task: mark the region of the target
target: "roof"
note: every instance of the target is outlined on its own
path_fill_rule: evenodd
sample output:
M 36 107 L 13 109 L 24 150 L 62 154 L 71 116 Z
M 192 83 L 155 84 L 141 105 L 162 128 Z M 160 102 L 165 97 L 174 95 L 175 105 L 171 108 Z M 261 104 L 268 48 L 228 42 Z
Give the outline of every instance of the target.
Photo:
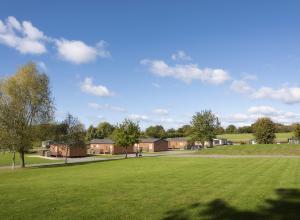
M 141 143 L 152 143 L 156 142 L 160 140 L 164 140 L 160 138 L 142 138 L 138 141 Z
M 188 138 L 186 137 L 176 137 L 172 138 L 166 138 L 167 141 L 188 141 Z
M 114 144 L 114 141 L 110 139 L 94 139 L 90 141 L 90 144 Z

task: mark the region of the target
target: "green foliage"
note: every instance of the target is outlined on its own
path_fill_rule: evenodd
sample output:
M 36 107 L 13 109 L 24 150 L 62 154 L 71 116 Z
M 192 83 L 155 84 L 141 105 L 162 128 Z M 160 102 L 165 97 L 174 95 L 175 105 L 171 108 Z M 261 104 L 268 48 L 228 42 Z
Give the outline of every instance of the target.
M 231 125 L 228 126 L 225 130 L 226 133 L 231 134 L 238 132 L 237 131 L 237 130 L 236 126 L 235 126 L 231 124 Z
M 157 126 L 152 126 L 148 127 L 145 131 L 145 135 L 148 137 L 159 138 L 164 138 L 166 135 L 165 129 L 160 125 L 155 125 Z
M 102 122 L 96 127 L 98 128 L 93 127 L 92 125 L 88 128 L 86 133 L 86 137 L 85 137 L 87 142 L 92 141 L 90 140 L 98 138 L 101 139 L 106 138 L 111 136 L 115 128 L 114 126 L 107 122 Z
M 192 140 L 201 142 L 203 147 L 205 141 L 211 142 L 216 136 L 217 135 L 217 131 L 220 126 L 219 120 L 218 120 L 217 116 L 210 111 L 204 110 L 206 111 L 197 112 L 192 118 L 191 125 L 192 123 Z
M 15 75 L 13 75 L 0 81 L 0 145 L 13 151 L 19 152 L 22 159 L 22 167 L 26 166 L 25 165 L 24 153 L 31 148 L 36 140 L 36 131 L 35 126 L 48 123 L 52 120 L 54 109 L 49 86 L 49 80 L 46 74 L 40 73 L 34 63 L 29 63 L 20 68 Z
M 177 133 L 178 137 L 187 137 L 191 135 L 192 131 L 192 127 L 189 125 L 183 125 L 182 127 L 178 128 Z
M 268 118 L 260 118 L 253 124 L 254 132 L 255 140 L 256 138 L 257 143 L 262 144 L 273 144 L 276 137 L 275 133 L 276 131 L 276 127 L 272 120 Z
M 61 124 L 61 128 L 60 126 L 61 131 L 60 135 L 57 137 L 56 141 L 59 141 L 67 143 L 70 147 L 71 146 L 74 144 L 79 143 L 79 144 L 84 142 L 85 134 L 85 132 L 83 124 L 75 117 L 68 113 L 66 116 L 66 117 Z
M 97 136 L 97 138 L 106 138 L 110 136 L 113 132 L 115 128 L 114 126 L 107 122 L 103 122 L 99 124 L 96 130 Z
M 125 119 L 122 123 L 118 125 L 114 131 L 112 136 L 115 143 L 115 145 L 120 146 L 118 147 L 123 147 L 125 151 L 125 158 L 127 158 L 127 148 L 130 146 L 135 146 L 133 145 L 139 142 L 140 132 L 140 128 L 138 124 L 128 119 Z
M 178 137 L 178 133 L 177 132 L 174 128 L 171 128 L 167 130 L 166 133 L 166 137 L 170 138 L 177 137 Z
M 237 133 L 253 133 L 253 130 L 251 126 L 241 126 L 243 127 L 239 127 L 237 130 Z
M 300 124 L 298 123 L 294 125 L 293 134 L 294 132 L 294 137 L 299 140 L 300 140 Z

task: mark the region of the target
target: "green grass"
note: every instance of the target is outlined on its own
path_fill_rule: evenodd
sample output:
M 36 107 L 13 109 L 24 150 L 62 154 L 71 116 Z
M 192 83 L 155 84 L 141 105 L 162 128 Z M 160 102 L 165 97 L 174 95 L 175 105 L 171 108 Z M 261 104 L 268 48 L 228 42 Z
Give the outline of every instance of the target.
M 66 166 L 47 168 L 30 168 L 23 170 L 19 169 L 14 172 L 7 170 L 0 170 L 0 213 L 1 219 L 31 219 L 73 219 L 168 219 L 172 220 L 205 219 L 247 220 L 266 219 L 298 219 L 300 212 L 300 159 L 294 158 L 236 158 L 232 159 L 200 158 L 181 158 L 161 157 L 159 158 L 143 158 L 100 162 L 81 165 Z
M 238 145 L 218 146 L 198 151 L 197 154 L 212 154 L 231 155 L 285 155 L 296 156 L 300 156 L 300 145 L 288 144 L 257 144 L 253 145 Z
M 34 155 L 35 154 L 26 154 L 25 157 L 25 163 L 28 164 L 33 164 L 48 163 L 52 163 L 59 162 L 62 160 L 53 160 L 36 157 L 30 157 Z M 0 152 L 0 167 L 3 166 L 11 166 L 12 164 L 12 153 L 6 152 L 4 152 L 6 153 Z M 20 165 L 20 158 L 18 153 L 16 153 L 16 165 Z
M 218 135 L 219 138 L 225 138 L 231 141 L 236 142 L 248 142 L 252 139 L 254 139 L 254 138 L 253 134 L 246 133 L 248 134 L 226 134 Z M 292 131 L 287 133 L 276 133 L 276 141 L 279 142 L 287 142 L 288 140 L 289 137 L 290 139 L 293 135 Z

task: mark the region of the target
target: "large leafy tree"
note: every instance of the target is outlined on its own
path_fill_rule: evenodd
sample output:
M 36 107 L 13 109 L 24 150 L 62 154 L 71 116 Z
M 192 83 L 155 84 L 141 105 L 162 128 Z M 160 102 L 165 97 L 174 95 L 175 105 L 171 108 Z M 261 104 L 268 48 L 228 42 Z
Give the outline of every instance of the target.
M 157 126 L 152 126 L 148 127 L 145 131 L 146 136 L 156 138 L 163 138 L 167 135 L 166 134 L 164 127 L 161 125 L 155 125 Z
M 178 137 L 178 132 L 173 128 L 171 128 L 166 131 L 166 136 L 169 138 Z
M 228 125 L 228 126 L 225 130 L 226 133 L 231 134 L 237 133 L 237 129 L 236 126 L 235 126 L 231 124 L 232 125 Z
M 92 140 L 93 139 L 98 138 L 97 130 L 94 126 L 90 125 L 92 126 L 89 126 L 86 132 L 86 141 L 88 142 Z
M 192 126 L 192 130 L 191 137 L 193 141 L 198 141 L 204 146 L 205 141 L 207 141 L 211 144 L 214 137 L 215 139 L 219 126 L 220 128 L 220 123 L 217 116 L 214 114 L 209 110 L 203 110 L 205 111 L 197 112 L 192 118 L 191 124 Z
M 183 125 L 182 127 L 178 128 L 177 133 L 179 137 L 185 137 L 190 136 L 190 135 L 192 131 L 192 129 L 190 125 Z
M 127 158 L 128 151 L 128 147 L 133 146 L 137 143 L 139 142 L 140 132 L 140 128 L 138 124 L 128 119 L 125 119 L 121 124 L 117 125 L 116 129 L 114 131 L 113 135 L 113 139 L 115 143 L 116 146 L 123 147 L 125 152 L 125 158 Z
M 39 71 L 34 63 L 28 63 L 18 69 L 17 73 L 9 77 L 5 78 L 0 81 L 0 144 L 14 152 L 18 152 L 20 154 L 21 162 L 21 166 L 25 168 L 25 159 L 24 155 L 32 146 L 36 136 L 36 133 L 34 127 L 40 124 L 45 124 L 49 122 L 53 119 L 53 102 L 49 85 L 49 80 L 46 74 L 39 72 Z
M 97 136 L 99 138 L 106 138 L 110 136 L 113 132 L 115 128 L 114 126 L 107 122 L 101 122 L 98 126 L 96 130 Z
M 270 118 L 265 117 L 257 120 L 253 125 L 255 140 L 256 138 L 257 143 L 262 144 L 269 144 L 274 143 L 274 141 L 276 137 L 275 133 L 276 131 L 276 127 L 274 123 Z
M 294 128 L 293 129 L 294 137 L 298 140 L 300 140 L 300 124 L 298 123 L 293 126 Z

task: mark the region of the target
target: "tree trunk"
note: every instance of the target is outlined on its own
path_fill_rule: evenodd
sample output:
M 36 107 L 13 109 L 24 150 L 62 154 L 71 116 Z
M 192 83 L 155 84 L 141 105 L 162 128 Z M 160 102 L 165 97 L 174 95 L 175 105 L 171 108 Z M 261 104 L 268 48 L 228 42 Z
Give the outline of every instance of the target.
M 202 145 L 203 150 L 205 147 L 205 141 L 202 141 L 201 143 Z
M 20 153 L 21 163 L 21 167 L 24 168 L 25 168 L 25 155 L 24 151 L 21 151 Z
M 12 164 L 12 170 L 16 169 L 15 168 L 15 151 L 13 151 Z
M 127 153 L 128 155 L 127 148 L 127 147 L 125 147 L 125 159 L 127 159 Z

